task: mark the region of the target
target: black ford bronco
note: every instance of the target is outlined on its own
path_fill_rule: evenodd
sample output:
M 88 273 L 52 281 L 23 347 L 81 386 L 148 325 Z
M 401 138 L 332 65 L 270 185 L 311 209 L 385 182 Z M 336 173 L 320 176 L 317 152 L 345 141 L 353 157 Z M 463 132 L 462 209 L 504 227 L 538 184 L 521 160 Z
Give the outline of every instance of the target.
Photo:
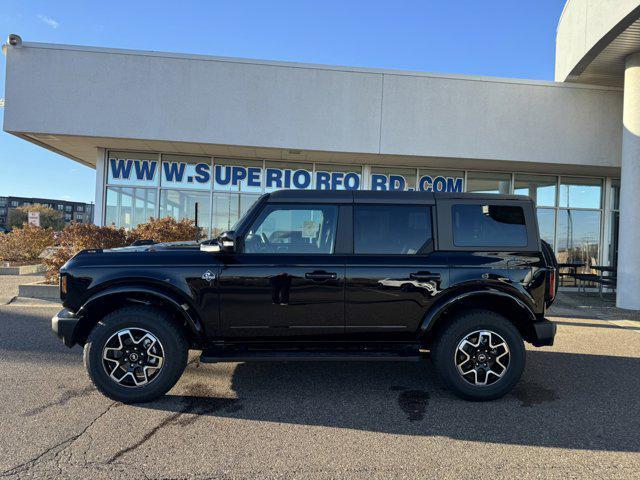
M 189 349 L 202 350 L 200 362 L 224 362 L 318 360 L 378 360 L 417 361 L 429 353 L 439 375 L 452 391 L 464 399 L 489 400 L 503 396 L 517 384 L 525 365 L 525 341 L 537 346 L 553 345 L 555 326 L 544 317 L 556 294 L 556 264 L 552 250 L 539 237 L 534 204 L 528 197 L 500 195 L 354 191 L 280 191 L 262 196 L 231 230 L 203 243 L 153 244 L 109 250 L 84 250 L 66 263 L 60 274 L 60 296 L 65 308 L 52 319 L 52 329 L 67 346 L 84 345 L 84 361 L 92 382 L 108 397 L 127 403 L 150 401 L 163 395 L 176 383 L 185 368 Z

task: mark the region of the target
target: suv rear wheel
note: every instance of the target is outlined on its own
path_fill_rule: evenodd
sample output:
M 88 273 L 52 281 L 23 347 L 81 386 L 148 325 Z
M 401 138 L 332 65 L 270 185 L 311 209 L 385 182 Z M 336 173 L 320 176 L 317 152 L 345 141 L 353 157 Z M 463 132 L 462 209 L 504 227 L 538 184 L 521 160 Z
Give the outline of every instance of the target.
M 84 363 L 90 378 L 98 390 L 110 398 L 125 403 L 134 403 L 151 401 L 163 395 L 175 385 L 186 367 L 188 355 L 188 345 L 184 334 L 162 310 L 146 306 L 132 306 L 117 310 L 103 318 L 92 330 L 84 347 Z
M 525 351 L 523 339 L 516 327 L 504 317 L 494 312 L 482 310 L 471 310 L 460 314 L 443 330 L 434 342 L 431 353 L 438 374 L 447 385 L 455 394 L 464 399 L 478 401 L 492 400 L 502 397 L 512 389 L 520 378 L 525 366 Z

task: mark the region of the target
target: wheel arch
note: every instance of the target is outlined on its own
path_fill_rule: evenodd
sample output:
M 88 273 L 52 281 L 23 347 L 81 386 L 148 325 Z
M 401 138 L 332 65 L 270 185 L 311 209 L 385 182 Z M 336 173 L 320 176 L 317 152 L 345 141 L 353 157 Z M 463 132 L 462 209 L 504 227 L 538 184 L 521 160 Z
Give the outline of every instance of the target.
M 421 325 L 421 340 L 428 345 L 449 322 L 449 320 L 462 311 L 473 310 L 488 310 L 502 315 L 516 327 L 525 341 L 531 342 L 534 337 L 533 323 L 536 319 L 536 315 L 525 302 L 511 294 L 495 289 L 488 289 L 484 290 L 475 290 L 458 293 L 444 299 L 430 309 L 425 316 Z
M 91 331 L 98 321 L 114 311 L 129 305 L 148 305 L 163 309 L 171 315 L 171 319 L 184 331 L 191 346 L 198 346 L 203 342 L 204 332 L 201 320 L 189 303 L 178 297 L 148 286 L 138 285 L 120 285 L 111 287 L 96 293 L 84 301 L 77 314 L 80 319 L 73 333 L 73 338 L 76 343 L 83 345 Z

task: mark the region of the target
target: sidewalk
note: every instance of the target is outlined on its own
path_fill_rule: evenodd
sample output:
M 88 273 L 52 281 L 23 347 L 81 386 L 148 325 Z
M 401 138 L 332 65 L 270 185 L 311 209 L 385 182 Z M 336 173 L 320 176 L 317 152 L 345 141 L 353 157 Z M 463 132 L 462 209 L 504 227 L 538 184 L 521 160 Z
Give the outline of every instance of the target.
M 28 283 L 33 283 L 43 281 L 45 278 L 41 275 L 2 275 L 0 278 L 0 305 L 4 305 L 10 302 L 15 297 L 18 295 L 18 285 Z

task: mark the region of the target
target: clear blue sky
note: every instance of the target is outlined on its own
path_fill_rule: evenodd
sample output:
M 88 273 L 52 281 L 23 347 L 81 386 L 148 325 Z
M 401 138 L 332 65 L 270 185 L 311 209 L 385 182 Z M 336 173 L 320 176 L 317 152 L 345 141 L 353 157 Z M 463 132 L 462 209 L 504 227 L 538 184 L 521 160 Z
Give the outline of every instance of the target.
M 9 33 L 17 33 L 26 41 L 72 44 L 243 57 L 265 59 L 436 72 L 553 80 L 555 30 L 565 0 L 440 0 L 388 1 L 366 0 L 278 0 L 141 1 L 4 1 L 0 14 L 0 31 L 4 41 Z M 0 195 L 40 196 L 85 201 L 94 201 L 95 178 L 94 171 L 75 162 L 2 132 L 0 136 Z M 4 97 L 5 58 L 1 60 L 0 97 Z

